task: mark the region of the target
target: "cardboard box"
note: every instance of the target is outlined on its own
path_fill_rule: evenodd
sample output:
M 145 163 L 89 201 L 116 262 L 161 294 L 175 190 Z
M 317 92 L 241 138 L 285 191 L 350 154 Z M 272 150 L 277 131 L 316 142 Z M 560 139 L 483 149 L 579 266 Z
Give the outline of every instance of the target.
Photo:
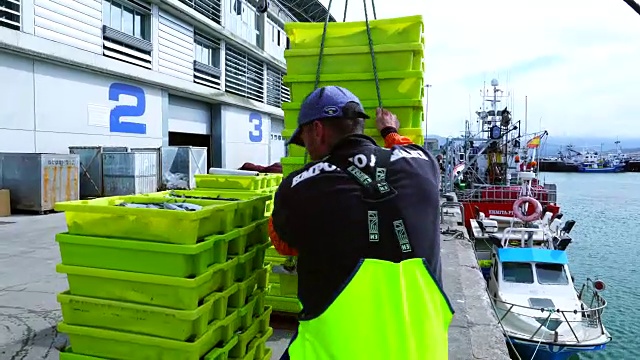
M 7 217 L 11 215 L 10 198 L 10 191 L 7 189 L 0 189 L 0 217 Z

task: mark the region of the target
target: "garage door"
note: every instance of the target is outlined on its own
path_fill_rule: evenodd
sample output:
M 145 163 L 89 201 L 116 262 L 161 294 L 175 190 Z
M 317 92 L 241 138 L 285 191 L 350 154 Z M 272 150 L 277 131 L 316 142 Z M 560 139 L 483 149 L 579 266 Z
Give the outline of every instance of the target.
M 286 155 L 285 148 L 285 141 L 282 136 L 282 132 L 284 128 L 284 120 L 275 118 L 272 118 L 271 126 L 270 147 L 270 163 L 280 162 L 280 159 Z
M 181 97 L 169 95 L 169 108 L 168 112 L 169 116 L 168 125 L 170 132 L 186 133 L 207 135 L 211 134 L 211 105 L 207 103 Z

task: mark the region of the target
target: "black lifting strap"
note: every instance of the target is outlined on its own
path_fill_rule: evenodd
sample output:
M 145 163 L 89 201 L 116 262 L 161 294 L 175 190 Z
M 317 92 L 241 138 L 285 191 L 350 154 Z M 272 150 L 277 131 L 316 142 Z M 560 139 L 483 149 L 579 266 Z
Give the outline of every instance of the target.
M 346 158 L 341 158 L 331 155 L 323 160 L 340 169 L 352 178 L 362 189 L 362 197 L 368 204 L 368 214 L 369 240 L 372 245 L 380 242 L 380 234 L 379 227 L 389 225 L 386 217 L 380 221 L 379 210 L 384 207 L 384 214 L 393 214 L 392 225 L 404 260 L 412 257 L 413 252 L 403 220 L 401 216 L 400 205 L 394 198 L 397 194 L 396 190 L 387 183 L 387 170 L 391 161 L 392 151 L 375 147 L 369 159 L 363 154 L 355 155 L 352 162 Z M 357 157 L 366 157 L 367 164 L 364 168 L 370 171 L 364 171 L 354 164 L 358 162 Z

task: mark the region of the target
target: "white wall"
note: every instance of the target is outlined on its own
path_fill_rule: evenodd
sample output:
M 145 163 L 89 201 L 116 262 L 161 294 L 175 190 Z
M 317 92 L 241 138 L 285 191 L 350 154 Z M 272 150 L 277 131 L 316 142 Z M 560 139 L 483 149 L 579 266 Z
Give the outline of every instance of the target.
M 69 146 L 98 145 L 119 145 L 135 147 L 160 146 L 162 142 L 162 102 L 160 89 L 133 83 L 126 80 L 108 77 L 0 52 L 0 79 L 12 79 L 0 86 L 0 152 L 44 152 L 67 153 Z
M 282 136 L 282 132 L 284 129 L 284 120 L 282 119 L 272 117 L 271 120 L 270 155 L 270 163 L 280 162 L 281 158 L 286 156 L 285 149 L 286 151 L 285 141 Z
M 222 118 L 222 135 L 223 139 L 222 150 L 222 167 L 238 169 L 244 162 L 249 162 L 261 165 L 269 165 L 270 158 L 269 147 L 271 128 L 271 123 L 269 115 L 231 106 L 225 105 L 221 108 Z

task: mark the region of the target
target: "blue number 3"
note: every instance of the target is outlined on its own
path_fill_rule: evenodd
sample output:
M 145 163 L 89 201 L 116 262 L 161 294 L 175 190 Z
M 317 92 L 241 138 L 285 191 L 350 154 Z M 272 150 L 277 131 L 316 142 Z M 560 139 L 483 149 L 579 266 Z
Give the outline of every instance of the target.
M 263 133 L 262 126 L 263 124 L 261 115 L 257 113 L 250 113 L 249 118 L 249 122 L 252 126 L 252 128 L 249 132 L 249 140 L 252 142 L 262 142 L 263 138 Z
M 121 83 L 112 83 L 109 88 L 109 100 L 114 101 L 119 101 L 121 95 L 128 95 L 136 98 L 137 101 L 136 105 L 118 105 L 113 108 L 110 113 L 110 132 L 117 133 L 140 134 L 146 134 L 146 124 L 137 123 L 125 121 L 120 121 L 121 117 L 138 117 L 144 115 L 146 108 L 146 102 L 144 90 L 139 87 Z

